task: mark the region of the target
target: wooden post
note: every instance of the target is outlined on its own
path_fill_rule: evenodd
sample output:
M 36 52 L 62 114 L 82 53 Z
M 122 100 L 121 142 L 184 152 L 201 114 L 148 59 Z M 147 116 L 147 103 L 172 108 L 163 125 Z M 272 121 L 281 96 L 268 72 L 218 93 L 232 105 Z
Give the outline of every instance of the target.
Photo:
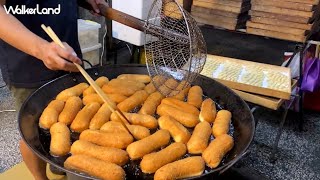
M 193 2 L 193 0 L 183 0 L 183 8 L 190 13 L 191 13 L 191 9 Z

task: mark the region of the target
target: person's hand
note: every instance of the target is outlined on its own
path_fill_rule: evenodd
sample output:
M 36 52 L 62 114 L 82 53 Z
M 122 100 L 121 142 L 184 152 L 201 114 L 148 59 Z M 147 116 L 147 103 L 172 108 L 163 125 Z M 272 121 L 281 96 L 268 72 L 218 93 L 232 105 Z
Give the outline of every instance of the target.
M 74 51 L 67 43 L 63 43 L 65 47 L 65 49 L 64 49 L 55 43 L 51 42 L 43 46 L 41 51 L 40 58 L 42 60 L 46 67 L 52 70 L 63 70 L 67 71 L 76 72 L 78 71 L 77 67 L 72 63 L 75 63 L 82 64 L 82 61 L 77 57 L 75 52 Z
M 102 0 L 85 0 L 92 6 L 93 10 L 92 12 L 92 10 L 89 12 L 95 16 L 99 16 L 100 11 L 98 5 L 99 4 L 100 4 Z

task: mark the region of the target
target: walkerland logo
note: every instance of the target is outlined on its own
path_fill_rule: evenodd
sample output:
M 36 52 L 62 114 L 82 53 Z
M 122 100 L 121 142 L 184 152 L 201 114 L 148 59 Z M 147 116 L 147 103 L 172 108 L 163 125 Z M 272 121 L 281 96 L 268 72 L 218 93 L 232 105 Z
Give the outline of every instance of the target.
M 18 6 L 20 5 L 15 6 L 15 8 L 12 6 L 8 7 L 4 6 L 4 8 L 7 14 L 16 14 L 21 15 L 19 14 L 26 15 L 35 15 L 33 14 L 46 15 L 51 14 L 53 15 L 60 14 L 61 8 L 60 3 L 57 8 L 40 8 L 38 3 L 35 8 L 27 8 L 26 5 L 24 5 Z

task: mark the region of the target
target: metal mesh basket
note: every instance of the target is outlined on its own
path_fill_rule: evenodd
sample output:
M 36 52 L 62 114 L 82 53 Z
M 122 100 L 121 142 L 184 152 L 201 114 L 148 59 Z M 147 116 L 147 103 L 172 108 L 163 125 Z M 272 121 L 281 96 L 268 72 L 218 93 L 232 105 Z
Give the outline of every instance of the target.
M 190 14 L 183 9 L 175 0 L 155 0 L 151 8 L 146 22 L 145 35 L 146 42 L 145 47 L 146 61 L 149 73 L 153 79 L 153 83 L 158 90 L 165 96 L 172 96 L 177 94 L 182 90 L 191 84 L 202 70 L 206 60 L 206 44 L 202 35 L 201 31 L 197 25 L 196 21 L 192 18 Z M 163 30 L 160 32 L 156 32 L 153 27 L 159 27 Z

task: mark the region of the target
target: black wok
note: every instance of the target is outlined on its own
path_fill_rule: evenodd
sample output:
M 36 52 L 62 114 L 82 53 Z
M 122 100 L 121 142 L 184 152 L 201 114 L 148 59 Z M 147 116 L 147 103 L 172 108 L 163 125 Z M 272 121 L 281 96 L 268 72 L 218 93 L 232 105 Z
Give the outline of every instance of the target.
M 26 100 L 21 108 L 19 115 L 19 127 L 22 138 L 31 149 L 42 159 L 57 168 L 67 173 L 70 179 L 91 179 L 89 176 L 65 169 L 63 165 L 65 158 L 58 158 L 54 157 L 49 154 L 50 137 L 48 133 L 39 129 L 38 124 L 39 118 L 42 112 L 47 105 L 58 93 L 67 88 L 75 85 L 81 82 L 85 82 L 85 79 L 80 74 L 76 73 L 77 74 L 69 74 L 61 77 L 46 84 L 37 90 Z M 230 151 L 218 168 L 214 169 L 208 169 L 200 176 L 194 178 L 201 179 L 217 175 L 222 171 L 229 167 L 240 159 L 246 151 L 250 144 L 253 138 L 255 128 L 254 124 L 254 120 L 249 108 L 243 100 L 231 90 L 223 85 L 209 78 L 200 75 L 194 83 L 194 85 L 202 86 L 205 95 L 213 99 L 224 109 L 231 111 L 233 115 L 232 122 L 234 129 L 233 135 L 235 142 L 234 148 Z M 137 65 L 116 65 L 114 66 L 102 67 L 91 69 L 87 71 L 93 79 L 95 79 L 101 76 L 106 76 L 110 79 L 115 78 L 120 74 L 126 73 L 147 74 L 147 69 L 145 66 Z M 149 177 L 136 172 L 136 169 L 125 168 L 128 179 L 139 179 Z

